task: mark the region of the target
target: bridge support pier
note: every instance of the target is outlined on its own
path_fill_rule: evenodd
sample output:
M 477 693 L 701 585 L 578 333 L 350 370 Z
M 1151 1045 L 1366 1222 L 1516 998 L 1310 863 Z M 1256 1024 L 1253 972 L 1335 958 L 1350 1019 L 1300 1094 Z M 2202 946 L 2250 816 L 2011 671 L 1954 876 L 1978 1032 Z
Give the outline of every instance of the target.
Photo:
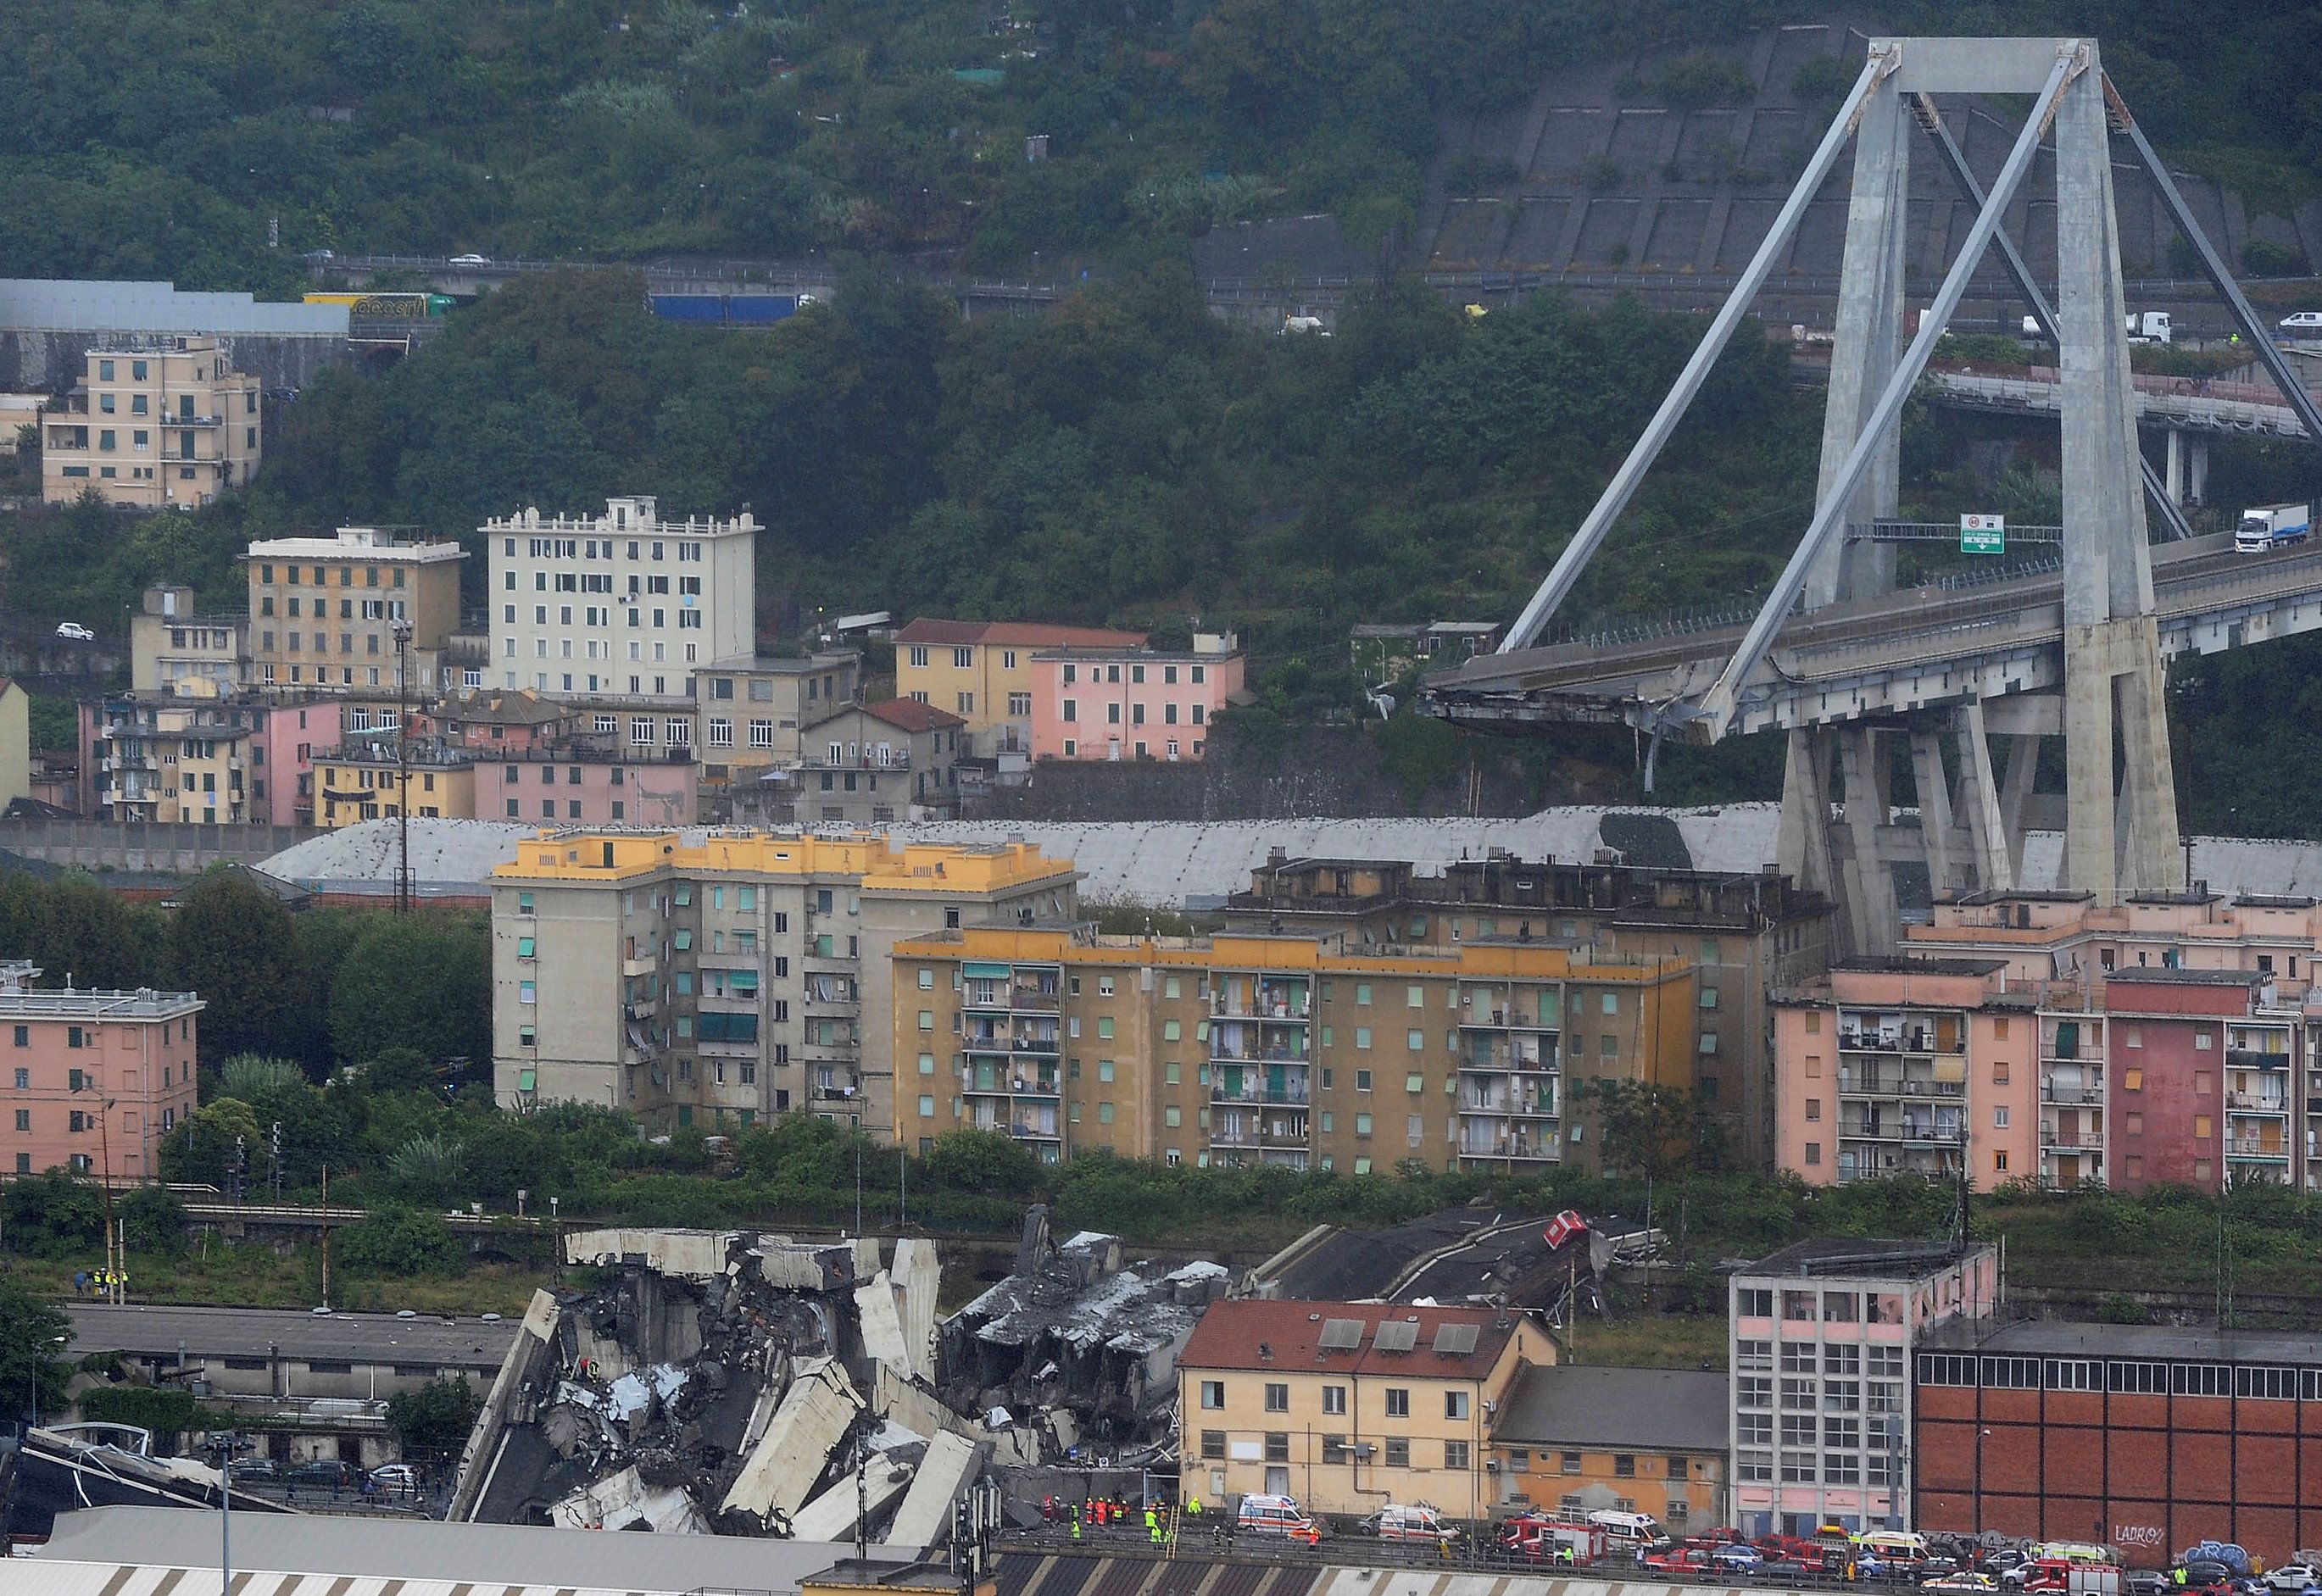
M 2067 778 L 2065 880 L 2072 888 L 2093 892 L 2099 903 L 2111 903 L 2125 891 L 2184 889 L 2185 879 L 2169 748 L 2157 626 L 2149 615 L 2065 628 L 2064 644 L 2070 666 L 2063 707 Z
M 2166 448 L 2164 478 L 2167 495 L 2172 503 L 2182 506 L 2186 497 L 2184 433 L 2181 428 L 2171 427 L 2165 430 L 2165 444 Z

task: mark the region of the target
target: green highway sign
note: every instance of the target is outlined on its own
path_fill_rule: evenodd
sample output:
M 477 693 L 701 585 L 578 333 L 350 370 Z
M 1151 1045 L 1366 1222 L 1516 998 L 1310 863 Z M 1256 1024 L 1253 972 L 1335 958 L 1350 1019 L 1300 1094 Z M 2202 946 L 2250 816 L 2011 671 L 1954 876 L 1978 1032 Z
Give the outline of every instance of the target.
M 1967 554 L 2000 554 L 2005 552 L 2005 517 L 2001 515 L 1963 514 L 1960 519 L 1960 551 Z

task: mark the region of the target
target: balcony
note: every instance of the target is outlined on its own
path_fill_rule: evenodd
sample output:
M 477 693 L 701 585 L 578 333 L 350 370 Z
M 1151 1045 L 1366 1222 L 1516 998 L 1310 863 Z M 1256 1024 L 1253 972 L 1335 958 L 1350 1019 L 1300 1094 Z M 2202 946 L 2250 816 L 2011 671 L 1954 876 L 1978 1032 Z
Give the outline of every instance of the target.
M 2280 1140 L 2250 1136 L 2228 1136 L 2226 1141 L 2226 1154 L 2228 1158 L 2284 1163 L 2288 1162 L 2289 1153 L 2287 1144 Z
M 1060 1140 L 1058 1117 L 1053 1111 L 1041 1114 L 971 1113 L 965 1122 L 969 1128 L 1004 1134 L 1014 1139 L 1032 1143 L 1056 1143 Z M 979 1104 L 974 1107 L 980 1110 L 986 1105 Z
M 1303 1107 L 1311 1100 L 1307 1084 L 1303 1074 L 1295 1080 L 1276 1083 L 1250 1081 L 1230 1082 L 1220 1076 L 1213 1077 L 1211 1102 L 1220 1105 L 1263 1105 Z
M 1230 978 L 1224 978 L 1211 998 L 1211 1011 L 1215 1017 L 1278 1021 L 1303 1025 L 1311 1017 L 1311 992 L 1304 980 L 1292 982 L 1259 980 L 1253 990 Z
M 1309 1060 L 1307 1038 L 1303 1029 L 1293 1031 L 1276 1026 L 1273 1022 L 1212 1022 L 1211 1036 L 1212 1060 L 1303 1065 Z
M 1553 1120 L 1560 1116 L 1552 1081 L 1535 1092 L 1495 1090 L 1481 1086 L 1461 1092 L 1458 1111 L 1463 1116 L 1486 1115 Z
M 2286 1096 L 2228 1090 L 2226 1094 L 2226 1106 L 2230 1112 L 2286 1117 L 2290 1110 Z
M 1503 1123 L 1497 1125 L 1480 1123 L 1462 1126 L 1457 1151 L 1464 1158 L 1531 1163 L 1557 1162 L 1560 1155 L 1560 1142 L 1553 1128 L 1542 1133 L 1535 1126 Z
M 1519 1008 L 1476 1008 L 1471 1004 L 1464 1008 L 1460 1028 L 1473 1030 L 1556 1031 L 1560 1029 L 1560 1022 L 1555 1018 Z
M 2052 1126 L 2043 1125 L 2040 1142 L 2043 1148 L 2064 1151 L 2103 1151 L 2106 1139 L 2101 1132 L 2093 1130 L 2061 1131 Z
M 1458 1066 L 1465 1072 L 1494 1073 L 1556 1074 L 1560 1068 L 1556 1037 L 1511 1037 L 1478 1036 L 1471 1039 L 1472 1044 Z
M 1308 1114 L 1302 1111 L 1288 1113 L 1230 1113 L 1218 1117 L 1210 1139 L 1212 1146 L 1254 1148 L 1284 1147 L 1305 1148 L 1309 1138 Z
M 969 1011 L 1057 1013 L 1061 1006 L 1061 991 L 1054 980 L 1041 984 L 972 977 L 965 981 L 963 1007 Z
M 1021 1026 L 1010 1028 L 971 1029 L 963 1038 L 963 1049 L 972 1053 L 1028 1054 L 1054 1057 L 1060 1053 L 1060 1036 L 1056 1027 L 1052 1025 L 1046 1027 Z
M 2085 1081 L 2078 1082 L 2059 1082 L 2053 1076 L 2043 1076 L 2041 1084 L 2041 1103 L 2061 1106 L 2101 1106 L 2105 1100 L 2105 1086 L 2101 1081 Z
M 2279 1053 L 2258 1049 L 2228 1046 L 2224 1052 L 2227 1067 L 2287 1071 L 2291 1061 L 2286 1051 Z
M 1841 1119 L 1838 1134 L 1842 1140 L 1899 1142 L 1904 1138 L 1900 1123 L 1884 1121 L 1848 1121 Z

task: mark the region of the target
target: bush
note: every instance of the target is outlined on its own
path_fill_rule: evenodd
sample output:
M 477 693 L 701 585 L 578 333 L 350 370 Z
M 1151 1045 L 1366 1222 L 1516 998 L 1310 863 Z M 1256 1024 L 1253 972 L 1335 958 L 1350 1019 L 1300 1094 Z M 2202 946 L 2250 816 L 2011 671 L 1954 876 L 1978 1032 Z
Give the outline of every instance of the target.
M 2244 271 L 2253 277 L 2265 278 L 2298 275 L 2299 264 L 2296 251 L 2290 247 L 2272 240 L 2252 237 L 2245 242 L 2241 251 L 2241 261 Z
M 115 1205 L 123 1246 L 132 1252 L 173 1254 L 183 1250 L 187 1213 L 183 1202 L 172 1192 L 162 1186 L 142 1186 L 130 1192 Z
M 1479 151 L 1469 151 L 1453 159 L 1445 168 L 1444 192 L 1455 196 L 1469 196 L 1514 185 L 1523 174 L 1513 161 L 1504 157 L 1487 155 Z
M 1756 83 L 1747 71 L 1732 63 L 1696 52 L 1665 65 L 1654 77 L 1652 87 L 1656 95 L 1673 109 L 1694 110 L 1710 106 L 1744 105 L 1755 98 Z
M 1593 153 L 1583 161 L 1580 170 L 1582 183 L 1591 195 L 1602 195 L 1619 186 L 1624 180 L 1625 171 L 1619 162 L 1607 155 Z
M 96 1386 L 84 1391 L 78 1400 L 83 1418 L 89 1422 L 135 1426 L 167 1436 L 207 1428 L 227 1420 L 215 1410 L 207 1409 L 192 1395 L 181 1391 L 160 1391 L 144 1386 Z
M 390 1397 L 387 1411 L 388 1423 L 396 1434 L 405 1457 L 441 1461 L 455 1457 L 463 1447 L 480 1404 L 464 1375 L 452 1381 L 440 1381 Z
M 1802 62 L 1793 73 L 1790 87 L 1793 96 L 1801 103 L 1810 105 L 1819 105 L 1836 101 L 1851 85 L 1858 75 L 1838 58 L 1831 55 L 1816 55 Z
M 363 1219 L 334 1234 L 333 1245 L 342 1264 L 355 1271 L 382 1276 L 410 1276 L 457 1272 L 464 1260 L 463 1250 L 441 1216 L 403 1208 L 375 1208 Z

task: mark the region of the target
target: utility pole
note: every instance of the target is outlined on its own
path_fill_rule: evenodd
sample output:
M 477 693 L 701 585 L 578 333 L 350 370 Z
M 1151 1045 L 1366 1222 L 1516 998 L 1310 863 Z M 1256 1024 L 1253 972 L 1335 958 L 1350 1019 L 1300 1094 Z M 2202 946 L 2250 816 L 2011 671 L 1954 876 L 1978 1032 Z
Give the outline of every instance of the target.
M 398 712 L 397 728 L 398 853 L 396 888 L 396 913 L 407 916 L 412 907 L 412 887 L 408 853 L 408 825 L 410 804 L 407 762 L 409 707 L 407 660 L 413 628 L 407 617 L 398 616 L 391 623 L 397 654 L 397 689 Z
M 125 1300 L 120 1279 L 126 1249 L 121 1246 L 113 1199 L 113 1173 L 109 1152 L 109 1114 L 114 1100 L 100 1099 L 99 1116 L 101 1154 L 105 1166 L 100 1185 L 104 1207 L 105 1300 L 117 1305 Z
M 329 1307 L 329 1271 L 330 1265 L 328 1191 L 328 1164 L 324 1164 L 321 1168 L 320 1251 L 321 1258 L 321 1306 L 327 1310 Z

